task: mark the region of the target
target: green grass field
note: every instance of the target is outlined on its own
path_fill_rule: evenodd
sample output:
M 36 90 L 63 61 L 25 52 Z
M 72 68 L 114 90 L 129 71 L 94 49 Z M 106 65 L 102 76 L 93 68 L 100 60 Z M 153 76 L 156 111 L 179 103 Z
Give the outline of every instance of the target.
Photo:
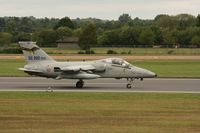
M 196 60 L 186 60 L 182 61 L 178 60 L 166 61 L 159 60 L 157 61 L 140 61 L 132 62 L 134 65 L 148 69 L 158 74 L 160 78 L 161 77 L 196 77 L 200 78 L 200 70 L 199 72 L 200 66 L 200 61 Z M 23 72 L 19 71 L 18 68 L 23 67 L 25 64 L 25 62 L 21 60 L 0 60 L 0 76 L 26 76 L 28 75 Z
M 186 61 L 179 60 L 165 61 L 159 60 L 161 61 L 144 61 L 132 62 L 132 64 L 133 64 L 140 67 L 148 69 L 158 74 L 159 77 L 200 77 L 200 70 L 199 72 L 200 66 L 200 61 L 196 60 L 184 60 Z
M 26 64 L 25 61 L 19 60 L 6 60 L 2 59 L 1 61 L 0 59 L 0 76 L 13 76 L 11 77 L 16 76 L 26 76 L 28 75 L 23 72 L 18 70 L 18 68 L 22 67 Z
M 176 49 L 172 48 L 117 48 L 113 47 L 115 48 L 92 48 L 92 50 L 94 50 L 96 54 L 106 54 L 108 50 L 113 50 L 117 52 L 118 54 L 127 53 L 128 53 L 130 50 L 132 55 L 200 55 L 200 48 L 180 48 Z M 49 54 L 53 54 L 57 55 L 62 54 L 76 54 L 81 50 L 70 50 L 66 49 L 52 48 L 42 48 Z
M 79 133 L 121 133 L 119 132 L 128 133 L 200 133 L 200 94 L 164 94 L 142 93 L 69 93 L 27 92 L 0 92 L 0 132 L 3 133 L 70 133 L 74 132 Z

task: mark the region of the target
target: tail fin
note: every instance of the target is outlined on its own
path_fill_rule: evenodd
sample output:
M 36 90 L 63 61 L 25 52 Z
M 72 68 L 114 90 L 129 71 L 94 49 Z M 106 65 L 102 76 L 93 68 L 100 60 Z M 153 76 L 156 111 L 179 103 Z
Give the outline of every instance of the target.
M 19 44 L 22 50 L 24 55 L 27 62 L 27 63 L 31 64 L 29 63 L 34 63 L 44 61 L 56 61 L 54 60 L 49 56 L 41 49 L 36 45 L 36 42 L 19 42 Z

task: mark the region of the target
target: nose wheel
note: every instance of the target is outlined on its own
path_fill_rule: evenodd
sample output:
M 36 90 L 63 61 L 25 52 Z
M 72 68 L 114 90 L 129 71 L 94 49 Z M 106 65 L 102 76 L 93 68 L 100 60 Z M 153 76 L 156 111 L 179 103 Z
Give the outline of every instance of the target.
M 127 82 L 126 88 L 131 89 L 133 85 L 135 78 L 127 78 L 128 84 Z
M 131 84 L 127 84 L 126 87 L 127 88 L 129 89 L 133 87 L 132 86 Z
M 83 88 L 84 84 L 84 81 L 83 80 L 79 80 L 76 84 L 76 88 Z

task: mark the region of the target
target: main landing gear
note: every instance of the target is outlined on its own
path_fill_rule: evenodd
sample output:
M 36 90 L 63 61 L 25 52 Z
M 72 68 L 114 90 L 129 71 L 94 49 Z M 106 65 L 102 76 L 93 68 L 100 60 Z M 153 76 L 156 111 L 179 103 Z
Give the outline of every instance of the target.
M 84 84 L 84 81 L 80 79 L 76 84 L 76 88 L 83 88 Z
M 128 84 L 127 82 L 126 88 L 130 89 L 131 88 L 132 88 L 133 83 L 135 79 L 136 78 L 127 78 Z

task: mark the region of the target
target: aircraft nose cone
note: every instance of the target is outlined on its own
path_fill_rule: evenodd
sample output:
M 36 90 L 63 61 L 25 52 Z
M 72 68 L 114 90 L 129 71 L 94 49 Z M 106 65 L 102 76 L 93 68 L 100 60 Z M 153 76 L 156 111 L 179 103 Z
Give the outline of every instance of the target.
M 158 75 L 153 72 L 147 70 L 146 73 L 147 77 L 148 77 L 152 78 L 157 77 L 157 76 Z
M 134 74 L 134 77 L 136 75 L 138 77 L 148 78 L 152 78 L 157 77 L 157 74 L 153 72 L 146 69 L 135 67 L 134 67 L 131 69 L 133 74 Z

